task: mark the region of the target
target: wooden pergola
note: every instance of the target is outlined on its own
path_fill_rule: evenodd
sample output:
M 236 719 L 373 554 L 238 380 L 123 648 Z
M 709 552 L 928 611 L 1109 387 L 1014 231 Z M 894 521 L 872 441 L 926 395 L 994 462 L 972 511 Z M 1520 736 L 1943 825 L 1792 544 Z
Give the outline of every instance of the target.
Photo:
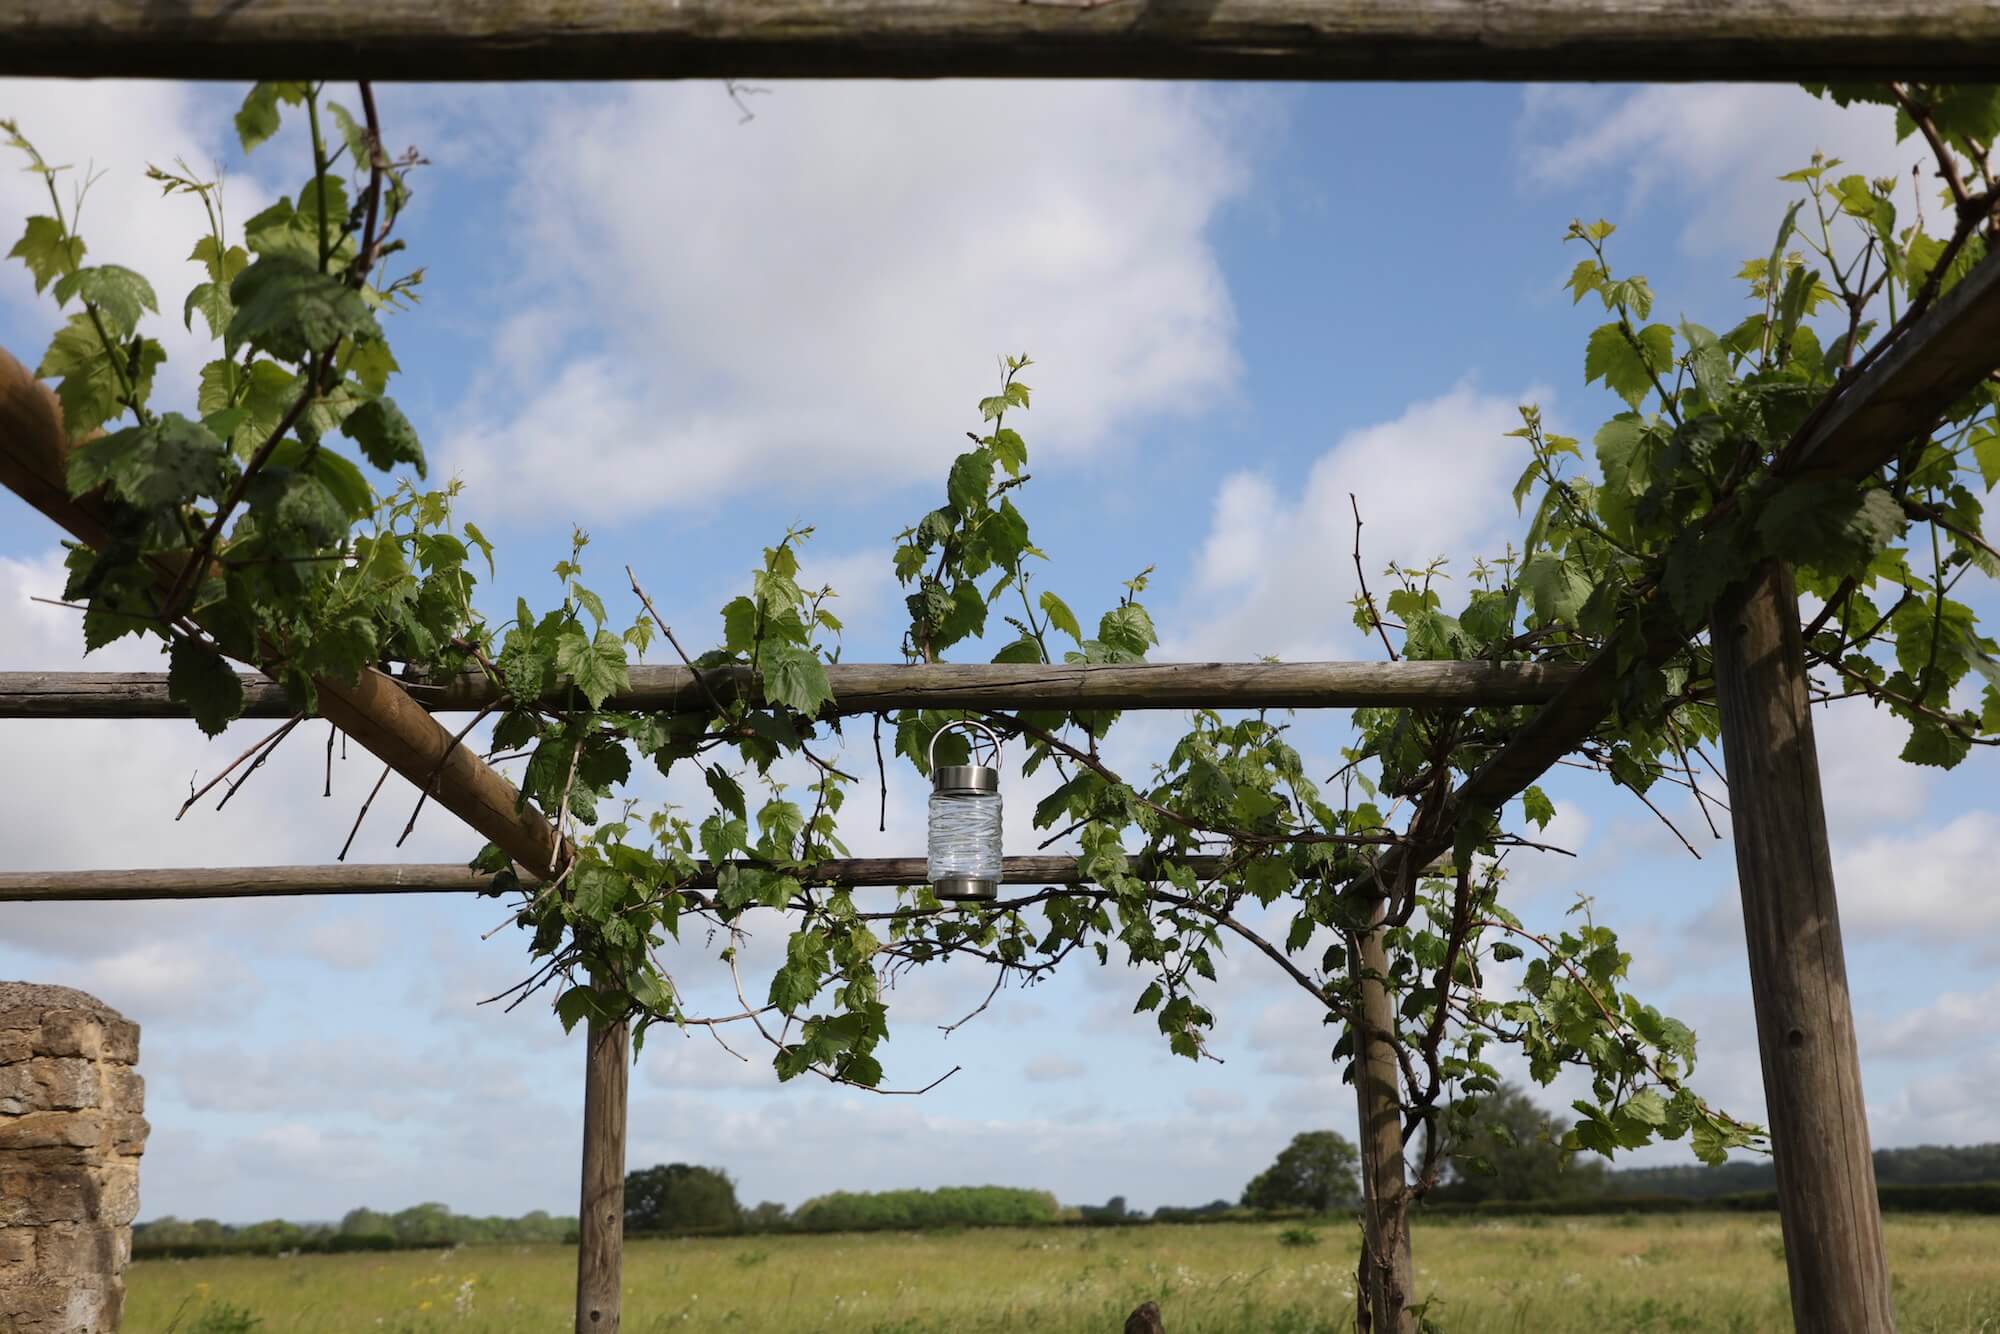
M 1082 0 L 197 0 L 161 6 L 137 0 L 0 2 L 0 75 L 185 78 L 566 79 L 720 77 L 1058 77 L 1593 80 L 1993 78 L 2000 4 L 1967 0 L 1740 0 Z M 1749 961 L 1795 1320 L 1800 1331 L 1894 1329 L 1791 571 L 1772 561 L 1716 605 L 1709 622 Z M 1621 668 L 1609 648 L 1580 669 L 1455 663 L 1179 664 L 1103 667 L 842 665 L 831 670 L 837 714 L 901 708 L 1229 708 L 1540 704 L 1530 722 L 1451 794 L 1450 812 L 1498 809 L 1589 735 L 1609 713 Z M 1946 295 L 1788 444 L 1775 469 L 1784 486 L 1870 474 L 1931 428 L 1946 406 L 2000 366 L 2000 256 L 1990 256 Z M 558 830 L 435 719 L 493 703 L 494 687 L 478 679 L 412 684 L 371 669 L 355 684 L 320 680 L 320 713 L 525 867 L 551 867 L 564 855 Z M 478 891 L 489 880 L 454 865 L 4 874 L 0 901 Z M 577 1330 L 618 1328 L 627 1045 L 624 1024 L 595 1024 L 587 1040 Z M 91 501 L 71 499 L 60 471 L 64 433 L 52 395 L 0 350 L 0 482 L 86 545 L 106 534 Z M 1405 1185 L 1398 1070 L 1392 1049 L 1368 1030 L 1393 1030 L 1388 989 L 1365 982 L 1356 1067 L 1366 1198 L 1387 1201 Z M 149 674 L 0 674 L 0 718 L 171 717 L 163 677 Z M 706 704 L 682 668 L 640 670 L 611 707 L 698 713 Z M 1382 913 L 1378 885 L 1449 852 L 1453 818 L 1427 838 L 1395 845 L 1362 893 Z M 923 860 L 915 857 L 826 863 L 820 883 L 921 884 Z M 1656 598 L 1635 613 L 1647 660 L 1663 662 L 1687 643 L 1687 631 Z M 1009 858 L 1009 883 L 1077 884 L 1070 858 Z M 275 685 L 250 682 L 249 714 L 290 716 Z M 1380 930 L 1363 939 L 1363 968 L 1384 972 Z

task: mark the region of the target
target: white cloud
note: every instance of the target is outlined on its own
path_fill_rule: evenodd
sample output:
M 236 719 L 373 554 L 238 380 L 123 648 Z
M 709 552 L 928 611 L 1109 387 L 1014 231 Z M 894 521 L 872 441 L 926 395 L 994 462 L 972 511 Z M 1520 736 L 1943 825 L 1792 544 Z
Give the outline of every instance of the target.
M 1813 730 L 1829 827 L 1845 832 L 1908 824 L 1921 815 L 1931 794 L 1934 771 L 1903 762 L 1899 756 L 1908 738 L 1909 727 L 1885 709 L 1874 707 L 1863 699 L 1851 699 L 1813 711 Z
M 1224 1088 L 1197 1088 L 1189 1091 L 1185 1099 L 1189 1108 L 1198 1115 L 1211 1117 L 1236 1116 L 1247 1108 L 1248 1102 L 1243 1093 L 1234 1089 Z
M 1196 574 L 1201 606 L 1224 609 L 1204 619 L 1183 618 L 1195 628 L 1164 647 L 1160 657 L 1235 659 L 1267 653 L 1293 660 L 1367 655 L 1350 617 L 1355 593 L 1353 496 L 1362 516 L 1362 563 L 1378 601 L 1388 591 L 1381 571 L 1392 561 L 1414 566 L 1447 555 L 1459 598 L 1473 557 L 1491 554 L 1518 525 L 1511 508 L 1492 499 L 1504 495 L 1526 458 L 1519 441 L 1505 435 L 1520 424 L 1518 405 L 1550 399 L 1546 389 L 1530 389 L 1518 397 L 1489 394 L 1464 382 L 1438 397 L 1414 404 L 1395 419 L 1349 431 L 1313 463 L 1301 483 L 1250 472 L 1229 477 L 1220 487 Z M 1421 487 L 1402 484 L 1411 476 L 1425 479 Z
M 1889 1095 L 1869 1102 L 1870 1139 L 1878 1147 L 1919 1144 L 1966 1144 L 1991 1142 L 2000 1132 L 2000 1119 L 1996 1119 L 1991 1092 L 2000 1078 L 2000 1045 L 1990 1045 L 1981 1052 L 1956 1051 L 1952 1063 L 1944 1069 L 1913 1077 Z
M 1961 990 L 1942 992 L 1930 1003 L 1896 1013 L 1865 1016 L 1860 1024 L 1858 1040 L 1865 1060 L 1918 1060 L 1962 1054 L 1969 1043 L 2000 1039 L 2000 982 L 1977 991 Z
M 1924 944 L 1955 951 L 1969 946 L 1981 961 L 2000 959 L 2000 863 L 1996 863 L 1995 849 L 2000 847 L 2000 814 L 1984 809 L 1967 812 L 1939 827 L 1874 836 L 1847 850 L 1836 849 L 1835 870 L 1845 934 L 1865 938 L 1894 933 Z
M 1778 222 L 1798 188 L 1776 178 L 1807 164 L 1816 149 L 1843 160 L 1847 171 L 1908 178 L 1910 167 L 1923 156 L 1917 140 L 1896 145 L 1890 111 L 1876 106 L 1841 108 L 1790 85 L 1651 85 L 1631 92 L 1579 87 L 1533 87 L 1527 91 L 1521 152 L 1532 179 L 1551 189 L 1586 184 L 1594 198 L 1604 175 L 1623 178 L 1628 192 L 1618 211 L 1631 219 L 1670 200 L 1683 250 L 1700 255 L 1767 253 Z M 1933 219 L 1938 212 L 1927 192 L 1926 211 Z M 1602 203 L 1578 204 L 1595 216 Z M 1898 205 L 1912 203 L 1906 186 Z
M 700 505 L 751 486 L 875 488 L 930 474 L 959 447 L 977 400 L 997 387 L 996 353 L 1030 351 L 1037 359 L 1032 439 L 1041 459 L 1096 447 L 1139 419 L 1210 404 L 1234 382 L 1233 311 L 1207 232 L 1218 208 L 1244 186 L 1231 117 L 1212 94 L 1161 84 L 784 84 L 747 126 L 705 85 L 655 85 L 551 103 L 531 157 L 539 166 L 514 203 L 538 307 L 522 317 L 541 330 L 596 329 L 600 345 L 568 355 L 526 393 L 507 393 L 502 378 L 442 452 L 470 481 L 479 507 L 589 519 Z
M 67 166 L 58 186 L 66 212 L 78 183 L 93 180 L 83 206 L 80 230 L 89 248 L 85 263 L 115 263 L 136 270 L 154 284 L 162 312 L 143 327 L 166 347 L 168 362 L 161 372 L 161 389 L 172 397 L 191 396 L 201 364 L 217 353 L 198 317 L 192 334 L 182 320 L 184 296 L 206 276 L 188 258 L 195 241 L 208 226 L 199 202 L 187 197 L 166 198 L 144 175 L 148 164 L 171 169 L 179 158 L 205 180 L 216 177 L 215 163 L 234 149 L 232 126 L 222 100 L 191 83 L 0 79 L 0 118 L 13 118 L 50 164 Z M 34 345 L 8 349 L 33 367 L 62 318 L 48 294 L 36 295 L 26 269 L 13 259 L 0 264 L 0 304 L 22 311 L 24 327 L 43 331 Z M 21 170 L 10 151 L 0 167 L 0 225 L 51 209 L 42 180 Z M 269 202 L 273 192 L 250 176 L 230 176 L 225 180 L 224 199 L 232 233 Z M 0 239 L 0 254 L 16 239 L 11 232 Z
M 1029 1061 L 1023 1069 L 1024 1076 L 1031 1082 L 1044 1083 L 1068 1081 L 1080 1078 L 1088 1071 L 1083 1062 L 1052 1052 L 1037 1056 Z

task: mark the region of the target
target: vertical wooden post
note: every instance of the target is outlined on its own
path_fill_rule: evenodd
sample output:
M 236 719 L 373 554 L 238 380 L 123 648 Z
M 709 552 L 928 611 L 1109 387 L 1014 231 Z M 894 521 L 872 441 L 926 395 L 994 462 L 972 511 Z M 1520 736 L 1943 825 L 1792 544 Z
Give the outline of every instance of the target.
M 591 1023 L 588 1033 L 583 1124 L 575 1334 L 616 1334 L 620 1326 L 628 1065 L 628 1025 L 622 1021 L 612 1024 Z
M 1354 1081 L 1357 1095 L 1363 1200 L 1363 1250 L 1357 1287 L 1357 1304 L 1365 1302 L 1366 1326 L 1356 1320 L 1361 1334 L 1412 1334 L 1418 1326 L 1407 1308 L 1412 1296 L 1413 1270 L 1410 1234 L 1407 1223 L 1406 1180 L 1399 1071 L 1392 1045 L 1370 1034 L 1396 1031 L 1396 1013 L 1385 981 L 1388 965 L 1380 926 L 1358 937 L 1355 965 L 1360 975 L 1361 1022 L 1355 1029 Z M 1372 916 L 1379 921 L 1385 907 L 1378 899 Z
M 1713 654 L 1747 949 L 1795 1327 L 1816 1334 L 1875 1334 L 1895 1329 L 1807 689 L 1799 615 L 1790 566 L 1772 560 L 1719 602 L 1712 621 Z

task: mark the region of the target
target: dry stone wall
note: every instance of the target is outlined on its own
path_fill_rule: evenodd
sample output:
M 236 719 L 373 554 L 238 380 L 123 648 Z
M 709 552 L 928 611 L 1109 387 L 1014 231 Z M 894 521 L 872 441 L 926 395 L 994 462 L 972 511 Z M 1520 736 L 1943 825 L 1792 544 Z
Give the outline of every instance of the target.
M 0 981 L 0 1330 L 7 1334 L 110 1334 L 118 1328 L 123 1300 L 123 1273 L 131 1249 L 131 1223 L 138 1209 L 139 1161 L 148 1131 L 143 1112 L 143 1081 L 136 1071 L 139 1028 L 93 997 L 70 988 Z

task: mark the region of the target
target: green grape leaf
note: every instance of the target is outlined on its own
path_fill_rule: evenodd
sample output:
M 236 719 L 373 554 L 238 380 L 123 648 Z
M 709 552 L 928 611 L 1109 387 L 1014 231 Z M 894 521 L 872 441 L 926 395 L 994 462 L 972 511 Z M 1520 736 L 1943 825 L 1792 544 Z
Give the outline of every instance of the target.
M 759 656 L 759 668 L 766 700 L 812 716 L 833 697 L 824 666 L 811 649 L 789 644 L 765 644 Z
M 1524 815 L 1540 829 L 1546 829 L 1555 816 L 1555 807 L 1539 786 L 1531 785 L 1522 794 Z
M 1011 477 L 1019 477 L 1027 460 L 1027 449 L 1023 438 L 1013 429 L 1004 427 L 996 431 L 988 443 L 996 459 Z
M 981 448 L 959 455 L 952 465 L 948 480 L 948 500 L 962 517 L 984 510 L 992 482 L 994 459 L 991 451 Z
M 605 698 L 627 686 L 629 677 L 623 641 L 611 631 L 600 629 L 593 640 L 586 640 L 580 630 L 563 637 L 556 656 L 556 669 L 568 676 L 593 709 L 600 708 Z
M 1711 404 L 1721 405 L 1733 391 L 1728 354 L 1711 330 L 1685 320 L 1680 323 L 1680 331 L 1689 348 L 1688 361 L 1698 387 Z
M 1586 383 L 1600 380 L 1635 409 L 1653 387 L 1654 377 L 1667 371 L 1673 365 L 1672 332 L 1666 325 L 1647 325 L 1630 338 L 1618 322 L 1602 325 L 1591 334 L 1587 346 L 1585 362 Z
M 414 428 L 391 398 L 377 398 L 364 403 L 347 415 L 342 424 L 343 431 L 360 445 L 364 455 L 373 466 L 385 472 L 400 464 L 412 465 L 420 478 L 427 476 L 424 452 Z
M 1972 431 L 1968 441 L 1978 470 L 1987 489 L 1991 490 L 2000 480 L 2000 426 L 1989 420 Z
M 1577 560 L 1542 551 L 1533 557 L 1521 568 L 1520 583 L 1528 594 L 1538 620 L 1545 624 L 1557 621 L 1573 622 L 1593 590 L 1589 577 Z
M 574 906 L 579 915 L 592 922 L 603 923 L 622 907 L 630 889 L 630 881 L 611 867 L 601 862 L 592 861 L 577 867 L 572 880 L 575 889 Z
M 114 264 L 74 270 L 56 282 L 53 294 L 59 306 L 75 296 L 97 307 L 100 316 L 114 335 L 128 335 L 135 329 L 143 311 L 158 312 L 157 298 L 150 284 L 144 277 L 129 269 Z
M 279 104 L 298 106 L 304 102 L 309 85 L 299 82 L 259 82 L 252 87 L 235 115 L 235 124 L 243 151 L 247 154 L 276 134 L 280 126 Z
M 1080 646 L 1083 641 L 1080 625 L 1073 611 L 1053 592 L 1045 590 L 1040 594 L 1039 605 L 1046 616 L 1050 626 L 1068 635 Z
M 203 732 L 212 737 L 221 733 L 242 711 L 244 697 L 241 679 L 226 660 L 195 641 L 177 638 L 171 647 L 168 680 L 168 698 L 187 707 Z
M 1896 499 L 1882 487 L 1863 489 L 1848 481 L 1828 478 L 1792 483 L 1777 492 L 1759 515 L 1757 529 L 1770 555 L 1838 576 L 1865 572 L 1875 555 L 1892 542 L 1902 530 L 1906 519 Z
M 303 362 L 309 354 L 329 351 L 343 336 L 381 337 L 375 318 L 360 295 L 342 283 L 293 258 L 266 255 L 245 269 L 231 285 L 230 297 L 238 309 L 227 330 L 230 338 L 264 349 L 282 361 Z
M 77 314 L 57 332 L 35 373 L 40 379 L 59 380 L 56 391 L 63 412 L 65 429 L 72 440 L 81 438 L 122 414 L 122 388 L 119 372 L 86 314 Z M 143 403 L 149 396 L 156 369 L 165 359 L 165 351 L 155 340 L 138 340 L 136 359 L 129 348 L 119 348 L 118 355 L 131 378 L 133 396 Z
M 8 253 L 8 258 L 19 258 L 29 270 L 37 293 L 41 293 L 50 283 L 79 265 L 86 250 L 83 238 L 66 234 L 60 222 L 52 216 L 37 215 L 28 217 L 24 234 Z
M 1158 643 L 1157 633 L 1144 607 L 1137 603 L 1127 603 L 1106 612 L 1100 619 L 1099 638 L 1103 643 L 1123 650 L 1135 656 L 1142 656 L 1148 647 Z
M 1040 646 L 1034 639 L 1023 636 L 1009 643 L 995 654 L 991 661 L 997 664 L 1040 664 L 1044 660 Z

